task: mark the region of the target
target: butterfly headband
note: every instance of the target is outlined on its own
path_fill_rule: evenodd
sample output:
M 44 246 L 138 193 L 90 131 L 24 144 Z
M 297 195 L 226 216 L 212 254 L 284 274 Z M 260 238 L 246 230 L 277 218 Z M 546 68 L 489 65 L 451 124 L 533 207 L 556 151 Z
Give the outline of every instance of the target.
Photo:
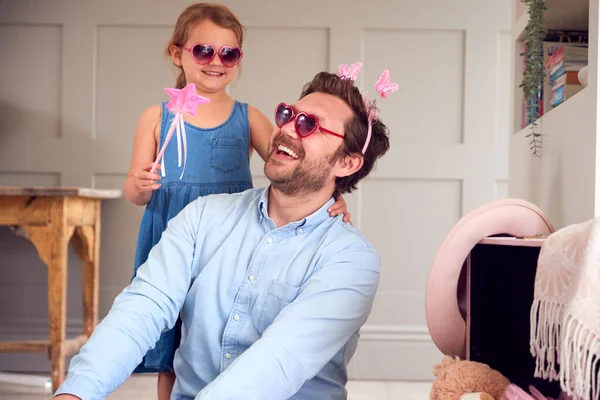
M 385 98 L 390 94 L 400 89 L 397 83 L 390 82 L 390 72 L 386 68 L 383 72 L 375 85 L 375 87 L 381 98 Z M 367 149 L 371 138 L 373 121 L 379 117 L 377 110 L 374 106 L 371 106 L 370 100 L 365 91 L 362 95 L 368 114 L 368 128 L 366 140 L 361 153 L 364 154 Z M 349 66 L 344 64 L 341 64 L 338 69 L 338 74 L 340 78 L 354 82 L 363 65 L 360 61 Z

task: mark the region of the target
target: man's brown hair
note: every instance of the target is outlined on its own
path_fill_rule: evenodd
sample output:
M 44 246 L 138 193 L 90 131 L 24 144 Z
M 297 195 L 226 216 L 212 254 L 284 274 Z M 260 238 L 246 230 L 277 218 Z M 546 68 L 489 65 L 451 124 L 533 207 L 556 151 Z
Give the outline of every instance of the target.
M 352 154 L 361 153 L 367 137 L 368 123 L 368 111 L 361 93 L 351 80 L 341 78 L 336 74 L 325 72 L 320 72 L 308 83 L 304 86 L 300 99 L 312 93 L 326 93 L 342 99 L 353 111 L 353 117 L 346 121 L 344 129 L 345 133 L 344 143 L 334 155 L 336 160 Z M 371 139 L 363 156 L 364 160 L 362 168 L 350 176 L 336 178 L 336 195 L 353 192 L 357 187 L 357 183 L 371 172 L 377 159 L 383 156 L 389 149 L 388 128 L 376 117 L 372 124 Z M 369 107 L 376 107 L 373 100 Z

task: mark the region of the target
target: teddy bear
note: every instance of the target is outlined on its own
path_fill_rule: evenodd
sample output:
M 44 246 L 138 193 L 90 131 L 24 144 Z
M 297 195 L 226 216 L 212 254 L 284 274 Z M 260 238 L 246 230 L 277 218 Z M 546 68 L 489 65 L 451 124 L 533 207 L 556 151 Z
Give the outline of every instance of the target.
M 433 373 L 436 378 L 432 385 L 429 396 L 430 400 L 500 400 L 503 396 L 507 388 L 510 384 L 509 380 L 499 372 L 482 363 L 466 360 L 462 360 L 458 357 L 445 356 L 442 361 L 433 367 Z

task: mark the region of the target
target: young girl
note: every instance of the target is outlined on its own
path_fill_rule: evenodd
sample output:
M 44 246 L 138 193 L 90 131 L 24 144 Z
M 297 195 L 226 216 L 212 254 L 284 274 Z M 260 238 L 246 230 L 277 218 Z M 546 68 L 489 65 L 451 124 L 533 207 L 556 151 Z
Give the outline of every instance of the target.
M 166 176 L 150 172 L 154 160 L 163 144 L 173 116 L 165 107 L 166 102 L 147 108 L 141 116 L 136 129 L 130 170 L 124 188 L 125 197 L 138 206 L 146 205 L 140 228 L 134 266 L 134 277 L 137 270 L 146 260 L 152 247 L 158 242 L 170 219 L 179 213 L 187 204 L 200 196 L 219 193 L 236 193 L 252 188 L 252 182 L 249 161 L 253 149 L 265 160 L 273 127 L 267 118 L 257 109 L 235 100 L 226 93 L 226 87 L 236 76 L 243 53 L 241 48 L 244 36 L 244 28 L 235 15 L 224 5 L 201 3 L 187 7 L 177 20 L 172 37 L 165 51 L 180 72 L 176 84 L 177 89 L 194 82 L 199 96 L 210 98 L 210 102 L 200 106 L 195 116 L 185 115 L 188 157 L 185 173 L 180 180 L 181 169 L 177 163 L 177 146 L 170 142 L 164 154 Z M 154 349 L 149 351 L 135 372 L 158 372 L 158 400 L 168 400 L 174 383 L 173 358 L 180 339 L 180 320 L 172 330 L 164 333 Z M 344 221 L 350 220 L 344 200 L 340 197 L 329 211 L 332 216 L 344 213 Z

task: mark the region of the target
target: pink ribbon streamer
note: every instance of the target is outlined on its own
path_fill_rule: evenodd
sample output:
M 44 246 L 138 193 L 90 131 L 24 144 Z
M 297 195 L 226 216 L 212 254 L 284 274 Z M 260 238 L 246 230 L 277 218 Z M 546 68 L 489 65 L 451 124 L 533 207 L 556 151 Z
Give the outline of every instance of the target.
M 159 162 L 161 163 L 161 175 L 166 177 L 166 172 L 164 160 L 164 153 L 175 131 L 177 135 L 178 165 L 181 168 L 183 159 L 183 167 L 179 180 L 183 177 L 187 161 L 187 135 L 186 137 L 184 114 L 196 115 L 196 110 L 198 105 L 210 102 L 210 99 L 199 96 L 198 97 L 195 86 L 192 82 L 182 89 L 166 88 L 165 90 L 171 99 L 166 106 L 167 109 L 175 113 L 164 142 L 150 172 L 155 172 Z

